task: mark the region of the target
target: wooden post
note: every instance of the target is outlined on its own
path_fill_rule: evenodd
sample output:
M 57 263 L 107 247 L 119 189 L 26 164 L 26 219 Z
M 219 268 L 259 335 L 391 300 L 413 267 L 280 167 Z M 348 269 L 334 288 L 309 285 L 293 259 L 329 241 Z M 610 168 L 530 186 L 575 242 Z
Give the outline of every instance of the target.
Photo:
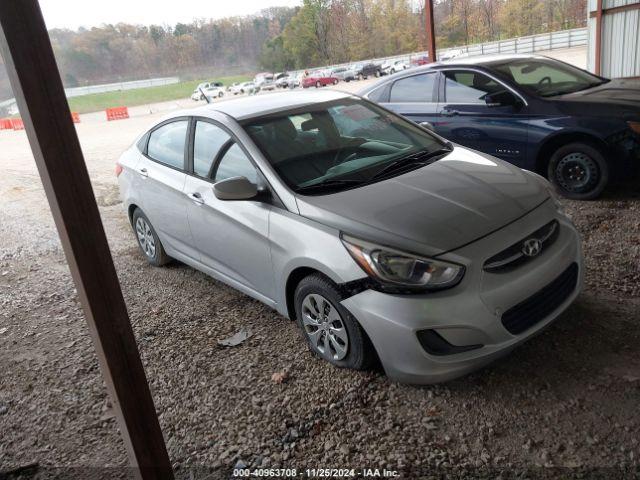
M 435 39 L 434 18 L 434 9 L 433 0 L 425 0 L 426 33 L 427 37 L 427 49 L 430 63 L 437 61 L 436 54 L 436 43 Z
M 0 0 L 0 48 L 46 194 L 92 338 L 129 458 L 139 477 L 145 480 L 173 479 L 172 469 L 139 354 L 78 139 L 69 109 L 42 14 L 37 0 Z
M 601 75 L 602 46 L 603 12 L 603 0 L 597 0 L 596 19 L 596 25 L 595 27 L 596 31 L 595 48 L 595 75 Z

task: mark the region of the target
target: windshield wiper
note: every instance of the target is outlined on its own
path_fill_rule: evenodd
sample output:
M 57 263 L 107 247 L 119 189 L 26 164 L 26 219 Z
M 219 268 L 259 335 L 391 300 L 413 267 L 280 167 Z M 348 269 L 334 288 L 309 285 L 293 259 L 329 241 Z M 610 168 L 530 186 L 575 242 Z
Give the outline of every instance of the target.
M 447 146 L 434 151 L 422 150 L 413 153 L 403 157 L 387 165 L 370 177 L 369 181 L 379 179 L 389 174 L 394 171 L 410 165 L 424 166 L 431 162 L 428 161 L 438 157 L 450 153 L 454 148 Z
M 294 191 L 297 193 L 308 193 L 316 191 L 320 192 L 330 190 L 338 189 L 341 187 L 345 187 L 349 188 L 363 184 L 365 182 L 361 180 L 349 179 L 328 179 L 323 181 L 309 185 L 299 187 Z

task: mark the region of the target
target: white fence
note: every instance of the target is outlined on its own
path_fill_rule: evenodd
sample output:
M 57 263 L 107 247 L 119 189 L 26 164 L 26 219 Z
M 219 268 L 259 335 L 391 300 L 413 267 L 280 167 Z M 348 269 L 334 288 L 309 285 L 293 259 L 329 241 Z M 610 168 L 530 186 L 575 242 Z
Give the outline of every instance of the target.
M 179 77 L 166 77 L 164 78 L 159 78 L 143 80 L 96 85 L 82 87 L 66 88 L 65 91 L 67 97 L 72 97 L 91 94 L 115 91 L 127 90 L 174 84 L 180 81 Z

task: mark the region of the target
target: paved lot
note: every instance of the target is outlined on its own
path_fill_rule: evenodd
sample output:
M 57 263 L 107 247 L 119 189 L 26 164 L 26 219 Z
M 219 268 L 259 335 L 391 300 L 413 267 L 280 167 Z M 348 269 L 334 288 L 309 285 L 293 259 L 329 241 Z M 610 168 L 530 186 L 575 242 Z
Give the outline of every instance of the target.
M 259 303 L 181 264 L 152 269 L 142 258 L 119 202 L 113 169 L 115 159 L 160 112 L 144 115 L 136 113 L 130 120 L 107 123 L 91 117 L 77 127 L 172 461 L 183 475 L 191 465 L 214 468 L 213 478 L 222 478 L 239 460 L 253 466 L 328 467 L 387 467 L 404 470 L 406 478 L 422 478 L 430 468 L 439 467 L 452 476 L 474 478 L 528 470 L 534 475 L 574 474 L 577 470 L 599 467 L 604 479 L 622 475 L 615 469 L 638 467 L 640 418 L 640 190 L 633 186 L 610 192 L 598 202 L 565 202 L 583 237 L 587 264 L 587 289 L 556 324 L 507 357 L 477 373 L 443 385 L 418 388 L 390 383 L 379 370 L 361 373 L 337 369 L 313 358 L 304 346 L 295 325 Z M 34 462 L 47 466 L 122 466 L 126 459 L 88 335 L 24 132 L 0 132 L 0 350 L 0 471 Z M 238 348 L 222 349 L 216 343 L 245 326 L 255 334 Z M 289 378 L 282 384 L 272 382 L 272 373 L 286 371 Z

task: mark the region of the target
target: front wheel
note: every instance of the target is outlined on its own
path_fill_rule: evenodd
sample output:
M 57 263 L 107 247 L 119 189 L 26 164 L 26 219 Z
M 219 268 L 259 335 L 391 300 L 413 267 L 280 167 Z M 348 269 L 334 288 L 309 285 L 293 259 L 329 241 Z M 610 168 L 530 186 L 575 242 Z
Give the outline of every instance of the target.
M 134 212 L 132 218 L 133 227 L 137 238 L 139 247 L 149 263 L 155 266 L 161 266 L 169 262 L 170 258 L 166 253 L 161 242 L 156 233 L 149 220 L 138 207 Z
M 320 88 L 322 85 L 320 81 L 317 81 L 315 85 L 316 88 Z
M 588 144 L 576 142 L 561 147 L 554 152 L 549 162 L 548 169 L 548 178 L 560 194 L 569 199 L 582 200 L 589 200 L 597 198 L 607 186 L 609 178 L 609 166 L 602 153 L 596 148 Z
M 219 92 L 218 97 L 221 98 L 222 98 L 224 94 L 223 92 Z
M 297 322 L 308 345 L 313 353 L 336 366 L 361 370 L 371 366 L 376 356 L 372 344 L 354 317 L 340 304 L 340 295 L 335 284 L 322 275 L 317 274 L 308 276 L 302 280 L 296 289 L 294 298 Z
M 335 79 L 332 81 L 333 85 L 337 85 L 338 84 L 338 80 L 336 79 Z

